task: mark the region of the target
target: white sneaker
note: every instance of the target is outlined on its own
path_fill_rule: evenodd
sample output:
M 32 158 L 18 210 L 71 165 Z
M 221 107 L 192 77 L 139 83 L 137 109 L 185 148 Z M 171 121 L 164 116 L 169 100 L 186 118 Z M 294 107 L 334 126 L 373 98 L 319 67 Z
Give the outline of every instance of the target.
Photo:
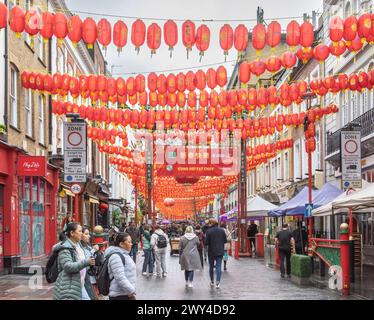
M 149 274 L 147 272 L 143 272 L 142 274 L 143 276 L 147 276 Z
M 188 285 L 189 287 L 189 282 L 187 280 L 185 285 L 187 289 Z
M 213 287 L 214 287 L 214 282 L 210 282 L 210 286 Z
M 216 289 L 219 289 L 220 287 L 220 283 L 218 283 L 220 282 L 216 283 Z
M 164 272 L 162 275 L 162 277 L 167 277 L 167 272 Z
M 189 282 L 188 287 L 189 288 L 193 288 L 193 286 L 192 282 Z

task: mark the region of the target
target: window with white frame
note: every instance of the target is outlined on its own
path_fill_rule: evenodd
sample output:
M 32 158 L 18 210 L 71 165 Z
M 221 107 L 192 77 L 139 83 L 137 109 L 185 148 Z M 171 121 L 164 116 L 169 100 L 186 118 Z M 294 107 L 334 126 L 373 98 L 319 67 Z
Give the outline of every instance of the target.
M 321 151 L 320 130 L 321 129 L 316 129 L 316 134 L 315 138 L 316 142 L 316 149 L 314 153 L 313 152 L 312 170 L 313 174 L 317 169 L 320 169 L 320 163 Z
M 24 33 L 25 35 L 25 40 L 28 45 L 31 46 L 31 39 L 30 35 L 26 32 Z M 25 3 L 25 11 L 26 13 L 29 9 L 30 11 L 31 5 L 31 0 L 26 0 Z
M 277 161 L 277 179 L 276 183 L 278 183 L 282 182 L 282 174 L 281 159 L 279 155 L 276 161 Z
M 302 162 L 301 160 L 302 166 L 302 178 L 306 178 L 307 177 L 308 169 L 308 155 L 306 151 L 306 147 L 305 142 L 306 140 L 304 136 L 303 139 L 300 140 L 302 141 L 301 144 L 302 144 L 301 149 L 301 156 Z
M 284 179 L 285 181 L 289 181 L 289 165 L 288 152 L 285 152 L 284 155 Z
M 25 89 L 25 104 L 26 124 L 26 135 L 33 138 L 33 94 L 31 90 L 32 89 Z
M 45 116 L 44 107 L 45 109 L 44 102 L 44 96 L 40 95 L 39 98 L 39 142 L 44 145 L 45 143 Z
M 62 49 L 60 48 L 58 48 L 57 51 L 57 72 L 61 73 L 65 73 L 65 57 Z
M 13 67 L 11 67 L 11 71 L 10 98 L 10 125 L 11 125 L 16 128 L 19 128 L 18 109 L 18 71 Z
M 45 49 L 44 45 L 45 45 L 43 37 L 39 34 L 38 37 L 38 55 L 41 61 L 45 62 L 45 52 L 44 48 Z
M 269 170 L 269 166 L 267 163 L 266 168 L 266 185 L 270 186 L 270 177 Z
M 301 178 L 300 167 L 300 143 L 298 142 L 296 142 L 294 148 L 294 178 L 295 182 L 296 180 Z

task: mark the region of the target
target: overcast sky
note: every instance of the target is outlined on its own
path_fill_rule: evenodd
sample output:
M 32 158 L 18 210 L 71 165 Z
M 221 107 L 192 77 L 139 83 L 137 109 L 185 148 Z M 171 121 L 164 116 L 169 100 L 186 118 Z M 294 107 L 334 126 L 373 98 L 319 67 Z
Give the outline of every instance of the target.
M 257 6 L 263 7 L 265 21 L 270 24 L 271 18 L 300 17 L 305 13 L 311 14 L 313 10 L 321 13 L 323 0 L 302 1 L 298 0 L 265 0 L 261 1 L 249 0 L 159 0 L 120 0 L 65 0 L 70 10 L 85 11 L 95 13 L 136 17 L 193 20 L 207 19 L 222 20 L 256 19 Z M 129 77 L 125 73 L 138 73 L 171 69 L 199 67 L 204 70 L 208 69 L 203 65 L 210 64 L 225 65 L 230 76 L 235 64 L 231 62 L 224 64 L 224 56 L 219 44 L 219 30 L 223 24 L 228 23 L 234 28 L 240 23 L 244 23 L 251 30 L 256 23 L 252 21 L 242 22 L 233 21 L 229 22 L 205 22 L 209 26 L 211 33 L 210 46 L 201 62 L 199 62 L 199 53 L 195 46 L 187 61 L 185 46 L 183 46 L 180 29 L 182 22 L 177 22 L 179 28 L 178 43 L 175 48 L 172 59 L 170 59 L 168 49 L 162 38 L 162 44 L 156 55 L 151 58 L 150 51 L 145 42 L 138 56 L 131 42 L 131 25 L 135 19 L 122 18 L 129 28 L 128 42 L 119 57 L 115 45 L 110 45 L 106 54 L 109 68 L 113 65 L 120 65 L 112 70 L 116 77 L 121 73 L 125 77 Z M 237 59 L 237 53 L 234 48 L 230 51 L 227 61 Z M 165 21 L 143 20 L 147 26 L 154 22 L 158 23 L 162 29 Z M 279 20 L 284 29 L 290 20 Z M 113 25 L 119 18 L 106 17 Z M 97 21 L 102 18 L 101 16 L 89 15 Z M 204 22 L 194 21 L 197 27 Z M 80 13 L 81 18 L 88 16 Z M 295 19 L 301 21 L 303 19 Z

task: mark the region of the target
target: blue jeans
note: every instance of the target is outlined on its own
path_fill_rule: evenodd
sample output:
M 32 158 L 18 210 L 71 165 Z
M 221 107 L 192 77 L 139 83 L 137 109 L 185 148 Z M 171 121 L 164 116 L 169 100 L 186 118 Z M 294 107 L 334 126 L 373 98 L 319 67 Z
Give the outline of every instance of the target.
M 148 268 L 148 272 L 152 274 L 153 272 L 153 267 L 154 263 L 153 258 L 153 254 L 151 249 L 145 249 L 144 252 L 145 257 L 144 259 L 142 273 L 147 272 L 147 266 Z
M 186 282 L 188 281 L 192 282 L 194 277 L 194 271 L 187 271 L 186 269 L 185 274 L 185 278 Z
M 138 244 L 133 244 L 131 250 L 129 254 L 132 258 L 134 262 L 135 264 L 136 262 L 136 257 L 138 250 Z
M 215 257 L 209 256 L 209 270 L 211 282 L 214 282 L 214 265 L 216 268 L 216 282 L 220 282 L 221 278 L 222 268 L 222 264 L 223 256 L 219 256 Z

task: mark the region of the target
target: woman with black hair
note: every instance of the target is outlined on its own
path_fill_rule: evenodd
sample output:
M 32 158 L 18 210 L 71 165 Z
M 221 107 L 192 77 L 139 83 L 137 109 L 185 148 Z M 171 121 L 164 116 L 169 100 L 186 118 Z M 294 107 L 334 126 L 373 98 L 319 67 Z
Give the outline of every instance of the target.
M 82 300 L 82 298 L 89 299 L 87 292 L 84 287 L 86 271 L 86 267 L 95 265 L 95 259 L 91 258 L 86 258 L 83 250 L 79 243 L 80 243 L 82 236 L 82 228 L 78 223 L 74 222 L 68 224 L 66 228 L 66 240 L 58 244 L 54 248 L 54 250 L 59 251 L 58 256 L 58 269 L 60 272 L 57 278 L 54 290 L 54 300 Z
M 109 278 L 114 280 L 110 281 L 109 297 L 110 300 L 135 300 L 136 284 L 136 266 L 129 254 L 132 246 L 132 240 L 130 235 L 126 233 L 118 233 L 115 241 L 115 245 L 108 248 L 104 253 L 105 259 L 109 259 L 108 266 Z

